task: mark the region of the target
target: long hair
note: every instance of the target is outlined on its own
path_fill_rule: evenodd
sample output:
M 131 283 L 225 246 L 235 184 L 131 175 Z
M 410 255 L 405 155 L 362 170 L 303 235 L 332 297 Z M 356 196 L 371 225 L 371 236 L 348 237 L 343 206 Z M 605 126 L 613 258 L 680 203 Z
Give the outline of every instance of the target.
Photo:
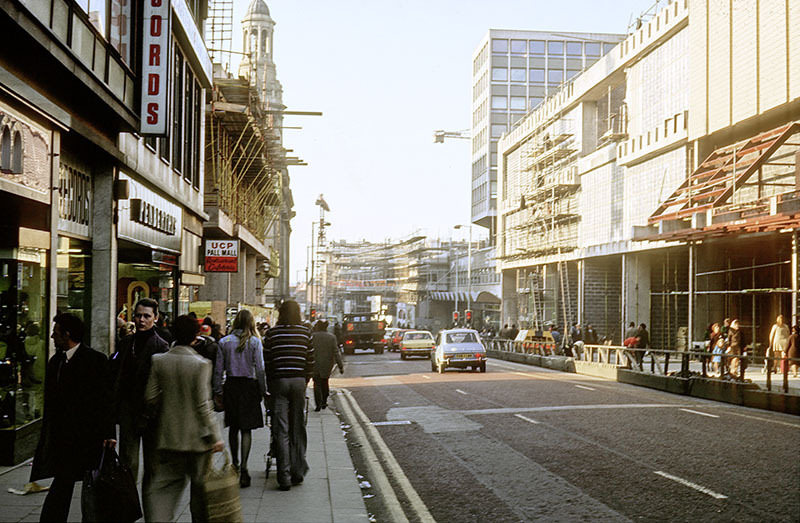
M 237 352 L 242 352 L 247 345 L 251 337 L 257 336 L 255 321 L 251 312 L 246 309 L 242 309 L 237 314 L 233 323 L 233 330 L 242 330 L 237 348 Z
M 278 324 L 287 325 L 298 325 L 302 324 L 302 319 L 299 306 L 297 302 L 293 300 L 287 300 L 280 305 L 279 312 Z

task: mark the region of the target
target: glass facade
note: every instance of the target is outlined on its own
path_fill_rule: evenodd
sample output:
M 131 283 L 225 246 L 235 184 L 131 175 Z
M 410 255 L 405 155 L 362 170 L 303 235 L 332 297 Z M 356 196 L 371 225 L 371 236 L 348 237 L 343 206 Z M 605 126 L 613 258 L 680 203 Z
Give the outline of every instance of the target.
M 46 365 L 49 331 L 48 308 L 48 251 L 43 249 L 20 247 L 0 254 L 0 430 L 14 430 L 42 416 L 43 411 L 44 377 Z
M 57 260 L 57 309 L 58 313 L 68 312 L 77 316 L 83 320 L 86 325 L 91 325 L 91 298 L 90 285 L 91 281 L 90 268 L 91 243 L 61 236 L 58 243 Z

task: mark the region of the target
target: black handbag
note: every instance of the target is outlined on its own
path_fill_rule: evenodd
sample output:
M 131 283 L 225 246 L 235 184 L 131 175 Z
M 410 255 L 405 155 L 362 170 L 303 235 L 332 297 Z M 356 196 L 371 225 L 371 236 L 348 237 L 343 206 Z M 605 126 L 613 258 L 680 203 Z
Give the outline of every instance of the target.
M 81 504 L 84 521 L 95 522 L 113 521 L 118 522 L 132 522 L 142 517 L 142 511 L 135 480 L 130 469 L 121 463 L 115 449 L 104 447 L 99 466 L 96 470 L 86 471 L 82 487 Z

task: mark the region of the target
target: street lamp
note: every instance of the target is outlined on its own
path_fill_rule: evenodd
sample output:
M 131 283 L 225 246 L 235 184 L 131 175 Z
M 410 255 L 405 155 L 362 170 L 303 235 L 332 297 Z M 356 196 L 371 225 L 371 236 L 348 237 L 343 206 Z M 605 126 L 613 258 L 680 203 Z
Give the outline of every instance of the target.
M 471 257 L 472 235 L 472 224 L 464 225 L 458 224 L 453 227 L 457 230 L 463 227 L 469 227 L 468 259 L 468 285 L 467 306 L 467 310 L 471 310 L 471 290 L 472 286 L 471 273 Z

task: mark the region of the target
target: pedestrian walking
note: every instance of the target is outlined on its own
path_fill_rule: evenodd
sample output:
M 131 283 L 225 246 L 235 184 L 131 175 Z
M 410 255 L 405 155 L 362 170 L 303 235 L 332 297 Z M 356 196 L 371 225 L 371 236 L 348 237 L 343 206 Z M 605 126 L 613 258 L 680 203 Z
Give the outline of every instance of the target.
M 327 407 L 327 402 L 329 394 L 329 378 L 335 362 L 338 367 L 341 374 L 344 373 L 344 365 L 335 336 L 327 332 L 328 325 L 328 321 L 320 321 L 315 325 L 315 329 L 312 335 L 312 342 L 314 350 L 315 365 L 315 369 L 313 377 L 313 384 L 315 403 L 315 411 L 319 411 Z
M 785 324 L 783 315 L 778 315 L 770 331 L 768 347 L 766 353 L 765 363 L 762 372 L 765 373 L 769 371 L 779 373 L 782 371 L 780 363 L 784 357 L 788 346 L 791 333 L 788 325 Z
M 245 488 L 250 486 L 251 480 L 248 470 L 248 460 L 252 442 L 252 430 L 264 427 L 264 417 L 261 407 L 261 402 L 267 395 L 262 342 L 256 328 L 254 317 L 250 311 L 242 309 L 237 314 L 234 320 L 232 333 L 219 342 L 214 382 L 214 392 L 217 397 L 221 396 L 225 414 L 225 425 L 229 427 L 229 441 L 234 466 L 240 467 L 240 487 Z M 241 463 L 239 459 L 239 436 L 241 432 Z
M 135 480 L 138 480 L 139 460 L 139 452 L 141 446 L 144 470 L 142 482 L 144 488 L 149 480 L 153 443 L 152 426 L 145 413 L 144 394 L 150 372 L 152 355 L 168 351 L 168 343 L 156 332 L 155 325 L 159 317 L 158 302 L 147 297 L 138 301 L 134 309 L 134 320 L 136 332 L 122 340 L 118 351 L 111 358 L 112 375 L 114 379 L 112 399 L 115 420 L 119 425 L 119 447 L 120 459 L 131 471 Z
M 43 419 L 39 441 L 35 452 L 30 480 L 34 481 L 50 477 L 54 478 L 44 502 L 40 518 L 42 522 L 67 521 L 75 483 L 82 480 L 86 471 L 98 468 L 103 446 L 114 447 L 116 443 L 114 426 L 109 399 L 110 385 L 108 363 L 106 356 L 83 343 L 85 327 L 82 321 L 75 315 L 64 313 L 55 316 L 52 337 L 57 351 L 47 364 L 45 382 Z
M 745 354 L 747 344 L 745 334 L 740 328 L 738 319 L 732 319 L 728 331 L 728 346 L 727 353 L 733 356 L 740 356 Z M 739 357 L 731 357 L 729 360 L 730 374 L 737 378 L 741 376 L 740 365 L 743 370 L 744 366 Z
M 143 500 L 145 520 L 149 522 L 175 521 L 175 511 L 188 481 L 190 485 L 190 511 L 194 522 L 208 521 L 204 490 L 204 478 L 210 462 L 211 452 L 220 452 L 224 450 L 219 428 L 214 418 L 210 396 L 211 363 L 190 347 L 200 329 L 197 321 L 187 315 L 177 317 L 173 326 L 176 339 L 175 345 L 166 353 L 154 355 L 145 397 L 149 409 L 157 421 L 154 429 L 155 447 L 151 482 L 143 489 Z
M 303 324 L 299 306 L 295 301 L 287 300 L 280 306 L 278 322 L 267 334 L 267 341 L 264 352 L 270 391 L 274 405 L 273 420 L 273 437 L 277 454 L 277 477 L 279 489 L 286 491 L 293 485 L 301 484 L 309 468 L 305 458 L 306 453 L 307 437 L 304 419 L 305 394 L 306 386 L 315 369 L 314 351 L 309 328 Z

